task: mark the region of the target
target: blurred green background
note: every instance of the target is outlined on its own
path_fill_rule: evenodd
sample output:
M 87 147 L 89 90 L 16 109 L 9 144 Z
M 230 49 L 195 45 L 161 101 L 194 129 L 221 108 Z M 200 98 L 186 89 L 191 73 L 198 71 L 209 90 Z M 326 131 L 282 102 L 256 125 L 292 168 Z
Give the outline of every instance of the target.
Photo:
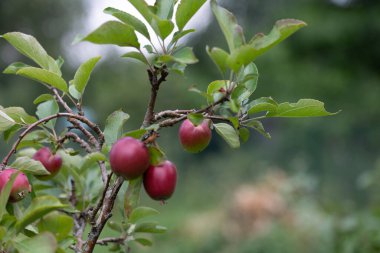
M 325 102 L 327 110 L 334 112 L 342 109 L 341 114 L 326 118 L 265 120 L 264 124 L 272 136 L 272 140 L 264 139 L 256 133 L 238 150 L 231 150 L 216 134 L 207 150 L 200 154 L 194 155 L 183 152 L 177 140 L 177 127 L 162 130 L 159 142 L 170 160 L 176 163 L 179 170 L 178 190 L 165 207 L 153 202 L 143 194 L 143 204 L 152 205 L 161 210 L 158 220 L 169 228 L 168 234 L 155 236 L 152 249 L 131 245 L 135 252 L 196 253 L 233 252 L 239 253 L 314 252 L 380 252 L 380 208 L 378 195 L 380 175 L 380 43 L 380 2 L 375 0 L 326 0 L 292 1 L 224 0 L 222 5 L 233 12 L 249 37 L 258 32 L 268 33 L 276 20 L 284 18 L 297 18 L 309 23 L 306 27 L 256 61 L 260 75 L 256 97 L 271 96 L 277 100 L 295 102 L 300 98 L 314 98 Z M 64 77 L 69 80 L 82 60 L 93 56 L 101 46 L 87 44 L 71 46 L 71 42 L 77 33 L 90 31 L 87 24 L 92 17 L 92 10 L 98 1 L 60 0 L 0 0 L 0 34 L 15 30 L 34 35 L 54 58 L 61 55 L 65 58 Z M 105 56 L 93 74 L 85 99 L 90 115 L 102 125 L 108 114 L 120 107 L 131 115 L 126 130 L 138 128 L 143 117 L 149 94 L 149 88 L 145 68 L 138 63 L 120 59 L 121 52 L 112 47 L 99 53 Z M 205 45 L 227 47 L 214 18 L 206 28 L 190 38 L 186 43 L 194 47 L 199 63 L 187 69 L 185 78 L 175 74 L 169 76 L 160 93 L 157 109 L 185 109 L 202 106 L 203 101 L 197 94 L 187 91 L 192 84 L 205 91 L 209 82 L 219 78 L 217 70 L 205 53 Z M 34 109 L 33 101 L 41 92 L 44 87 L 20 77 L 1 74 L 0 79 L 0 104 L 5 107 L 22 106 L 31 114 Z M 16 60 L 26 60 L 2 40 L 0 44 L 0 70 Z M 2 141 L 0 147 L 1 155 L 11 147 Z M 94 9 L 100 16 L 103 9 Z M 107 2 L 113 7 L 113 1 Z

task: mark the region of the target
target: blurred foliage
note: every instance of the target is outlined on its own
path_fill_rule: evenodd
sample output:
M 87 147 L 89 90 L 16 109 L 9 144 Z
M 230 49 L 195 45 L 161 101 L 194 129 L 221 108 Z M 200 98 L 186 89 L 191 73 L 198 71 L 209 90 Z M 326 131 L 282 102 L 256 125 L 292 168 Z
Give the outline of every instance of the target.
M 301 96 L 324 100 L 329 111 L 343 110 L 339 115 L 327 118 L 290 120 L 267 120 L 266 125 L 272 136 L 272 140 L 265 139 L 257 134 L 239 150 L 232 150 L 226 147 L 216 135 L 206 151 L 198 155 L 185 154 L 177 142 L 177 128 L 166 129 L 161 133 L 160 144 L 180 168 L 179 189 L 167 206 L 161 207 L 163 223 L 168 222 L 170 233 L 156 240 L 152 252 L 206 252 L 254 252 L 379 252 L 379 203 L 377 193 L 379 179 L 368 189 L 358 189 L 357 180 L 363 172 L 374 170 L 380 151 L 380 106 L 378 97 L 380 93 L 380 49 L 378 45 L 380 38 L 380 24 L 377 20 L 380 12 L 380 2 L 375 0 L 348 1 L 344 6 L 326 0 L 294 1 L 275 1 L 229 0 L 222 3 L 234 13 L 248 34 L 260 32 L 268 33 L 275 20 L 282 18 L 295 18 L 307 21 L 309 26 L 256 61 L 260 75 L 256 96 L 272 96 L 278 101 L 297 101 Z M 225 215 L 234 190 L 240 182 L 250 182 L 266 168 L 280 167 L 288 171 L 308 170 L 310 174 L 302 179 L 314 186 L 312 192 L 300 192 L 305 195 L 288 204 L 300 220 L 290 227 L 276 219 L 268 234 L 244 238 L 236 242 L 227 241 L 228 237 L 218 228 L 223 222 L 218 217 Z M 80 1 L 68 0 L 43 1 L 1 0 L 0 5 L 0 33 L 17 30 L 35 35 L 55 58 L 73 46 L 62 42 L 65 36 L 74 34 L 78 27 L 83 27 L 81 16 L 85 12 Z M 107 115 L 116 109 L 121 108 L 131 114 L 130 129 L 137 128 L 142 120 L 148 98 L 148 82 L 146 72 L 139 63 L 126 61 L 110 51 L 111 56 L 101 62 L 95 71 L 85 97 L 98 122 L 103 123 Z M 226 48 L 214 20 L 206 30 L 192 37 L 189 43 L 193 46 L 200 63 L 187 69 L 187 79 L 175 74 L 171 75 L 159 94 L 157 110 L 190 108 L 199 103 L 198 94 L 186 91 L 192 84 L 205 91 L 208 83 L 218 77 L 218 72 L 205 52 L 205 44 Z M 40 87 L 16 76 L 0 75 L 0 101 L 3 106 L 18 105 L 30 109 Z M 192 239 L 184 223 L 195 224 L 194 217 L 202 225 L 204 220 L 217 223 L 203 238 Z M 15 51 L 1 42 L 0 47 L 0 70 L 4 68 L 18 57 Z M 65 72 L 73 73 L 70 63 L 65 63 Z M 365 175 L 359 181 L 366 186 Z M 366 178 L 375 177 L 369 171 Z M 289 176 L 288 181 L 293 183 L 293 176 Z M 116 92 L 106 93 L 108 89 Z M 6 147 L 0 147 L 3 152 Z

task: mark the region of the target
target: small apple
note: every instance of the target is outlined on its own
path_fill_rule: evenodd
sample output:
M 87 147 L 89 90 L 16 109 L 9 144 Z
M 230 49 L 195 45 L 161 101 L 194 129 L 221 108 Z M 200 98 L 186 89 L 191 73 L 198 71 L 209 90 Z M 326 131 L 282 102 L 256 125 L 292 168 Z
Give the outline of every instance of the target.
M 147 193 L 152 199 L 164 201 L 171 197 L 175 190 L 177 177 L 177 170 L 175 165 L 171 162 L 167 160 L 155 166 L 151 165 L 145 173 L 143 181 L 144 187 Z
M 47 171 L 50 172 L 50 175 L 42 176 L 37 176 L 37 178 L 44 180 L 45 180 L 49 179 L 55 176 L 59 171 L 62 165 L 62 160 L 61 156 L 57 154 L 53 155 L 51 151 L 48 147 L 44 147 L 40 149 L 33 155 L 33 159 L 41 162 Z
M 9 198 L 10 203 L 11 202 L 17 202 L 23 199 L 27 194 L 31 192 L 31 186 L 29 183 L 28 179 L 25 174 L 20 172 L 16 177 L 16 178 L 12 186 Z M 7 182 L 9 181 L 12 174 L 19 172 L 19 171 L 13 168 L 9 168 L 0 172 L 0 193 L 6 185 Z
M 209 120 L 203 120 L 198 126 L 194 125 L 189 119 L 185 119 L 181 125 L 179 131 L 179 138 L 182 145 L 185 150 L 192 153 L 197 153 L 205 149 L 208 145 L 211 139 L 212 134 L 209 125 Z
M 115 142 L 112 147 L 110 153 L 110 164 L 113 172 L 118 175 L 123 177 L 128 180 L 134 179 L 142 175 L 147 169 L 149 167 L 150 159 L 148 150 L 143 142 L 140 141 L 131 137 L 125 137 Z

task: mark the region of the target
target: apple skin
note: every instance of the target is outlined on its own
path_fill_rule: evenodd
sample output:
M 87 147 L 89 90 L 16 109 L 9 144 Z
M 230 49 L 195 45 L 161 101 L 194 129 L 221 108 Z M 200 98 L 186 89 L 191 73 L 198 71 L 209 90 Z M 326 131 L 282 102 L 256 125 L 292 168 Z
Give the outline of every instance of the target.
M 143 183 L 145 190 L 149 196 L 153 199 L 162 201 L 166 200 L 171 197 L 175 190 L 177 178 L 177 171 L 176 167 L 171 161 L 165 161 L 155 166 L 151 165 L 145 173 L 144 176 Z
M 209 120 L 203 120 L 202 123 L 196 126 L 188 119 L 184 120 L 179 129 L 179 138 L 182 145 L 185 150 L 191 153 L 197 153 L 205 149 L 208 145 L 211 139 L 212 134 L 209 125 Z
M 115 142 L 112 147 L 110 153 L 110 164 L 113 172 L 118 175 L 123 177 L 128 180 L 134 179 L 142 175 L 148 169 L 150 162 L 150 158 L 148 150 L 144 143 L 139 140 L 135 139 L 131 137 L 125 137 Z
M 53 155 L 51 151 L 48 147 L 44 147 L 40 149 L 31 157 L 35 160 L 39 161 L 42 163 L 46 170 L 50 172 L 50 175 L 42 176 L 35 176 L 38 178 L 42 180 L 46 180 L 51 178 L 55 176 L 59 171 L 62 165 L 62 160 L 61 156 L 57 154 Z
M 8 201 L 13 203 L 22 200 L 27 194 L 31 192 L 31 186 L 29 183 L 28 179 L 25 174 L 20 172 L 17 176 L 13 184 Z M 12 174 L 19 172 L 17 169 L 12 168 L 8 168 L 0 172 L 0 192 L 2 191 L 8 181 L 9 181 Z

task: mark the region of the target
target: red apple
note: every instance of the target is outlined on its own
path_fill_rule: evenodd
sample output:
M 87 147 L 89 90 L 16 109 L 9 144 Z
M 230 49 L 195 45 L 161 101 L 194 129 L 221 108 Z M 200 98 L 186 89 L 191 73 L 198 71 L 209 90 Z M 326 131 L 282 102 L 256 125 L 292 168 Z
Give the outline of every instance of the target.
M 211 139 L 212 134 L 209 125 L 209 120 L 203 120 L 202 123 L 196 126 L 187 118 L 181 125 L 179 131 L 179 138 L 182 145 L 185 150 L 192 153 L 197 153 L 201 151 L 207 147 Z
M 46 170 L 50 172 L 50 175 L 44 176 L 38 176 L 39 179 L 49 179 L 55 176 L 59 171 L 62 165 L 62 158 L 57 154 L 53 155 L 51 151 L 48 147 L 44 147 L 40 149 L 33 155 L 33 159 L 41 162 L 45 168 Z
M 157 200 L 165 200 L 171 197 L 175 190 L 177 177 L 177 171 L 176 167 L 171 161 L 165 161 L 155 166 L 151 165 L 145 173 L 143 181 L 144 187 L 147 193 L 152 199 Z
M 112 147 L 110 153 L 110 164 L 113 172 L 118 175 L 123 177 L 128 180 L 134 179 L 142 175 L 147 169 L 149 167 L 150 159 L 148 150 L 143 142 L 140 141 L 131 137 L 125 137 L 115 142 Z
M 17 202 L 23 199 L 27 194 L 31 192 L 31 186 L 29 183 L 28 179 L 25 174 L 20 172 L 16 177 L 16 178 L 12 186 L 9 198 L 10 203 L 11 202 Z M 9 181 L 12 174 L 19 172 L 19 171 L 13 168 L 9 168 L 0 172 L 0 192 L 2 191 L 8 181 Z

